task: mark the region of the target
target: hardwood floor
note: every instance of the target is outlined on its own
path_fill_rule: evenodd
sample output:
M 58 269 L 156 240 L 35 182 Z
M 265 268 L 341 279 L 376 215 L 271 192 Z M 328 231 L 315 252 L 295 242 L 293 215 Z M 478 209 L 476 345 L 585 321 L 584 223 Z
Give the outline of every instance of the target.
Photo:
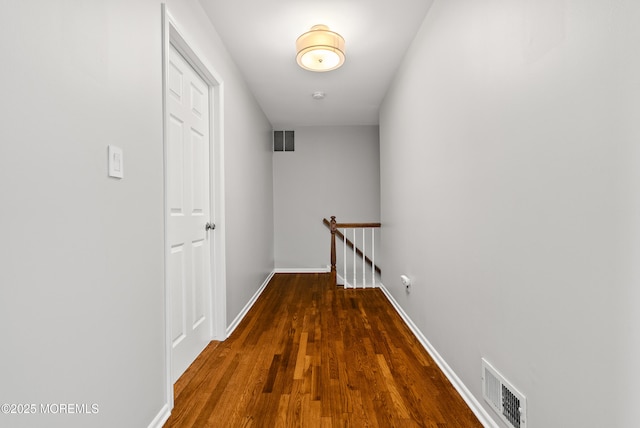
M 239 326 L 225 342 L 212 342 L 178 381 L 175 386 L 175 406 L 166 427 L 482 427 L 477 419 L 400 318 L 380 290 L 346 290 L 329 284 L 329 274 L 276 274 Z

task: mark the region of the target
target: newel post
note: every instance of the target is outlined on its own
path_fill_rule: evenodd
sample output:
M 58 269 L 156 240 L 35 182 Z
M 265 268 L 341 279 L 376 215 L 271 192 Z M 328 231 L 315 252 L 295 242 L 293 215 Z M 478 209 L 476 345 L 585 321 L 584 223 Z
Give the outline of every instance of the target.
M 336 256 L 336 247 L 335 236 L 337 228 L 336 225 L 336 216 L 331 216 L 330 226 L 331 234 L 331 279 L 333 284 L 337 286 Z

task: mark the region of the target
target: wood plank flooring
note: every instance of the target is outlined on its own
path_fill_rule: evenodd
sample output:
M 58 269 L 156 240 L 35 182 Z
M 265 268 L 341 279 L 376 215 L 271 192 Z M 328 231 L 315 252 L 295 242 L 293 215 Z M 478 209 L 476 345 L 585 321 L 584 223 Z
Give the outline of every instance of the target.
M 330 274 L 276 274 L 254 306 L 231 336 L 224 343 L 212 342 L 178 381 L 175 386 L 175 406 L 165 427 L 427 427 L 437 428 L 482 426 L 398 315 L 379 289 L 347 290 L 329 284 Z

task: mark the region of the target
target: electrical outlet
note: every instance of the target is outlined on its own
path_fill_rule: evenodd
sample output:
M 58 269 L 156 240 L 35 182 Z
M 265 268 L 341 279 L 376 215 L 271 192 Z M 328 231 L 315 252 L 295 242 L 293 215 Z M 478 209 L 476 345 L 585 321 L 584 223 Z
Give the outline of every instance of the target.
M 408 276 L 404 275 L 401 275 L 400 277 L 403 285 L 408 289 L 411 284 L 411 280 Z

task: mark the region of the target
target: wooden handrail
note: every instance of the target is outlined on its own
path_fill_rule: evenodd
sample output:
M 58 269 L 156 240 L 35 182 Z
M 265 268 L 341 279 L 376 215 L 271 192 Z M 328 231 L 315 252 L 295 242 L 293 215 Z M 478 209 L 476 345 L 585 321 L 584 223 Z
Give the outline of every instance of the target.
M 345 238 L 344 234 L 337 229 L 340 228 L 377 228 L 381 227 L 381 223 L 336 223 L 335 216 L 331 216 L 331 221 L 330 221 L 323 217 L 323 223 L 331 230 L 331 274 L 333 283 L 337 285 L 336 254 L 336 246 L 335 239 L 336 235 L 345 241 L 347 246 L 363 259 L 369 266 L 373 266 L 375 270 L 378 274 L 381 274 L 381 269 L 376 265 L 374 265 L 372 260 L 368 257 L 357 247 L 353 243 L 349 238 Z
M 336 223 L 336 227 L 339 228 L 377 228 L 381 227 L 381 223 Z M 323 220 L 326 221 L 326 219 Z

